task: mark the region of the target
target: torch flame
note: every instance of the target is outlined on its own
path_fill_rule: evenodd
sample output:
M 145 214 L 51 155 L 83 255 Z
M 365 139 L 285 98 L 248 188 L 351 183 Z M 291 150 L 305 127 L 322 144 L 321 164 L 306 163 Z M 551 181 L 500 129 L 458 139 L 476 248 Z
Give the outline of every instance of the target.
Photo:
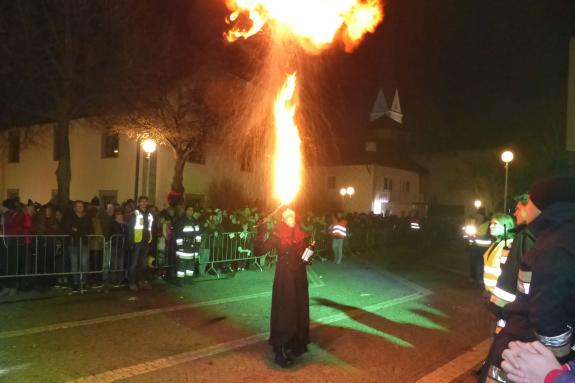
M 297 126 L 294 120 L 296 105 L 293 99 L 296 87 L 296 77 L 295 73 L 288 76 L 283 86 L 278 95 L 274 105 L 274 114 L 276 130 L 276 151 L 274 164 L 275 170 L 274 190 L 276 195 L 280 200 L 282 204 L 287 204 L 294 199 L 300 187 L 301 181 L 301 164 L 302 160 L 301 147 L 301 142 Z
M 227 6 L 231 13 L 228 17 L 228 23 L 234 23 L 238 18 L 240 14 L 246 14 L 251 21 L 251 25 L 246 27 L 236 24 L 226 33 L 226 37 L 231 43 L 241 38 L 246 39 L 261 31 L 266 23 L 271 22 L 276 26 L 275 31 L 285 30 L 298 39 L 303 46 L 309 50 L 316 50 L 326 48 L 335 40 L 337 33 L 341 30 L 341 36 L 347 50 L 351 51 L 361 40 L 366 33 L 373 32 L 383 19 L 383 12 L 380 0 L 236 0 L 227 0 Z

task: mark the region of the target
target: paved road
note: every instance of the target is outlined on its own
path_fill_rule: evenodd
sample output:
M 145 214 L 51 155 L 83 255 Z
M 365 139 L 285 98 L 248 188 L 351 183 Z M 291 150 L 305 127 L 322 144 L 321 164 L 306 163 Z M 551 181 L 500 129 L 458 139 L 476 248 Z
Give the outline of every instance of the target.
M 120 291 L 0 304 L 0 381 L 13 382 L 160 382 L 415 382 L 435 372 L 435 383 L 447 382 L 471 368 L 477 354 L 467 358 L 468 362 L 457 362 L 456 371 L 442 372 L 449 362 L 465 354 L 488 337 L 488 321 L 479 293 L 470 286 L 463 275 L 464 262 L 455 253 L 456 261 L 443 257 L 438 265 L 431 257 L 423 258 L 417 253 L 405 253 L 388 259 L 365 261 L 351 260 L 342 265 L 318 262 L 309 271 L 313 345 L 291 370 L 283 370 L 275 367 L 271 361 L 272 356 L 266 343 L 273 270 L 240 272 L 230 279 L 199 282 L 181 289 L 158 281 L 153 291 L 136 294 Z

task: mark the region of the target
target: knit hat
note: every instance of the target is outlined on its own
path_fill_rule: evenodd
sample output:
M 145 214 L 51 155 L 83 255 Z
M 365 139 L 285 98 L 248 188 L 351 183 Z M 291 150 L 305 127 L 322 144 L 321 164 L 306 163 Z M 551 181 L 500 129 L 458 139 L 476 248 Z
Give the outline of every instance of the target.
M 553 204 L 561 202 L 571 203 L 575 203 L 575 177 L 565 176 L 557 176 L 543 179 L 537 182 L 531 187 L 529 195 L 533 203 L 539 210 L 543 210 Z

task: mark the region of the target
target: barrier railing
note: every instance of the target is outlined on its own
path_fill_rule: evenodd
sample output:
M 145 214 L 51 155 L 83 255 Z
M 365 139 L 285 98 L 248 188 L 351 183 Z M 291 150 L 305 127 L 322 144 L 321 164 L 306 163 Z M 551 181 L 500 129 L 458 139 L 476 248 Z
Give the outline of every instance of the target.
M 88 276 L 100 274 L 104 274 L 106 246 L 105 238 L 100 235 L 91 235 L 79 238 L 65 235 L 50 235 L 46 236 L 34 235 L 2 235 L 0 239 L 0 280 L 12 279 L 6 284 L 10 286 L 17 285 L 19 280 L 43 277 L 68 277 L 69 283 L 82 292 L 87 281 Z
M 104 284 L 118 286 L 125 280 L 130 253 L 125 235 L 112 235 L 107 241 L 103 235 L 91 235 L 79 238 L 67 235 L 2 235 L 0 239 L 0 283 L 5 286 L 14 286 L 26 279 L 37 278 L 46 278 L 54 284 L 58 282 L 69 285 L 83 293 L 87 284 L 95 285 Z M 222 233 L 204 234 L 199 245 L 199 265 L 202 269 L 200 274 L 210 273 L 220 277 L 221 273 L 227 269 L 245 269 L 254 264 L 261 272 L 266 265 L 271 266 L 278 259 L 274 251 L 256 257 L 254 253 L 253 232 L 234 233 Z M 156 269 L 177 268 L 176 248 L 175 243 L 166 245 L 164 256 L 156 258 Z M 327 247 L 327 238 L 319 236 L 315 239 L 317 252 L 323 252 Z

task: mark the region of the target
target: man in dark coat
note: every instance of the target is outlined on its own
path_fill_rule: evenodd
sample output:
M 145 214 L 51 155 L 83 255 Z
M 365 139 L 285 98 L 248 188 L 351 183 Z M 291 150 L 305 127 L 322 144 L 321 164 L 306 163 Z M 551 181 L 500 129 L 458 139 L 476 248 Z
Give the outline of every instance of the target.
M 478 382 L 508 382 L 506 375 L 501 369 L 502 353 L 507 347 L 510 341 L 532 342 L 538 340 L 553 352 L 560 362 L 570 359 L 571 347 L 574 342 L 573 329 L 575 325 L 575 307 L 573 303 L 575 291 L 575 177 L 554 177 L 537 182 L 531 189 L 528 204 L 526 210 L 528 227 L 537 239 L 534 246 L 524 256 L 518 273 L 516 299 L 504 307 L 503 316 L 507 324 L 495 338 Z
M 529 228 L 526 221 L 527 217 L 527 207 L 529 200 L 529 194 L 524 194 L 516 197 L 517 202 L 514 215 L 516 219 L 517 226 L 510 230 L 509 237 L 513 238 L 512 244 L 507 256 L 501 257 L 501 274 L 497 280 L 497 284 L 490 298 L 490 302 L 489 306 L 490 310 L 497 320 L 497 334 L 505 325 L 505 321 L 503 320 L 502 313 L 504 306 L 516 300 L 517 277 L 518 271 L 522 260 L 524 256 L 533 246 L 535 241 L 535 237 Z
M 286 209 L 282 215 L 282 220 L 268 239 L 259 245 L 256 252 L 257 257 L 273 249 L 277 249 L 278 261 L 276 268 L 273 289 L 269 344 L 273 347 L 275 355 L 275 362 L 282 367 L 289 367 L 293 362 L 294 358 L 306 352 L 310 341 L 309 330 L 309 297 L 306 267 L 301 258 L 306 246 L 306 235 L 296 223 L 295 214 L 292 209 Z

